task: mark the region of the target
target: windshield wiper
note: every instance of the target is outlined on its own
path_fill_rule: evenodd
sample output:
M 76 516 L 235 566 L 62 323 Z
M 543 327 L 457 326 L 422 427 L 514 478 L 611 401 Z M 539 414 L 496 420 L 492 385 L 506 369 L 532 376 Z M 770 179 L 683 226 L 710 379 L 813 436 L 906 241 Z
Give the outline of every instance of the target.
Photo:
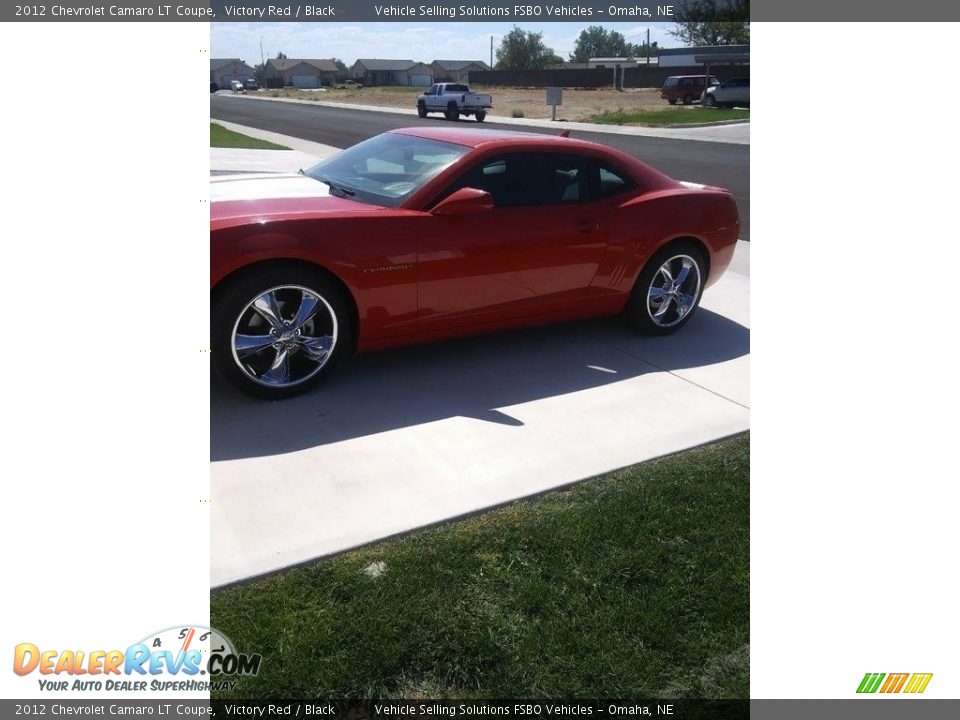
M 355 191 L 349 187 L 336 183 L 325 177 L 316 177 L 317 180 L 329 186 L 332 192 L 338 192 L 345 196 L 351 197 L 355 195 Z

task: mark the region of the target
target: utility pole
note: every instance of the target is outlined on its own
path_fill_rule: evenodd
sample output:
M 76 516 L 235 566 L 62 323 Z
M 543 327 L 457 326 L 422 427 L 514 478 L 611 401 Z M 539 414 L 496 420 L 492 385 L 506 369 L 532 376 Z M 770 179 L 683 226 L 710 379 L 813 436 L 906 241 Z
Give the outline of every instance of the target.
M 494 37 L 492 34 L 490 37 L 490 67 L 492 70 L 494 66 L 493 61 L 493 51 Z
M 260 39 L 261 68 L 260 75 L 260 83 L 264 86 L 266 85 L 265 70 L 265 66 L 263 50 L 263 36 L 261 36 Z
M 646 63 L 649 67 L 650 61 L 650 31 L 649 26 L 646 31 Z

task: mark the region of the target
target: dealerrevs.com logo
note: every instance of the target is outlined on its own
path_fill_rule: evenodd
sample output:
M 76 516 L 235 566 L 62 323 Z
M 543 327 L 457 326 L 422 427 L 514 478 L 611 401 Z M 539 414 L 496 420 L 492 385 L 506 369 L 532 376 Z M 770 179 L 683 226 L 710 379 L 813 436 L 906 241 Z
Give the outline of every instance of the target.
M 205 692 L 231 690 L 236 684 L 235 676 L 256 675 L 260 668 L 262 655 L 239 653 L 228 637 L 216 629 L 194 625 L 167 628 L 151 634 L 121 650 L 72 650 L 42 649 L 31 642 L 15 645 L 13 671 L 20 676 L 36 675 L 41 691 L 150 691 Z
M 855 691 L 860 694 L 871 694 L 875 693 L 890 694 L 904 693 L 909 694 L 918 694 L 923 693 L 933 676 L 933 673 L 866 673 Z

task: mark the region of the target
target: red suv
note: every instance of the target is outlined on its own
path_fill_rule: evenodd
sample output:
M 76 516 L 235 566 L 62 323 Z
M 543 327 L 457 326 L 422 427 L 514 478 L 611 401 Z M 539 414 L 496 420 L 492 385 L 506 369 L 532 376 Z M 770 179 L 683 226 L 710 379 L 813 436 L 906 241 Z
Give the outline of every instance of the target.
M 704 91 L 704 75 L 682 75 L 680 76 L 671 76 L 666 79 L 661 92 L 661 98 L 666 100 L 672 105 L 681 102 L 686 105 L 690 104 L 695 101 L 699 101 Z M 719 80 L 712 74 L 709 78 L 710 86 L 719 85 Z

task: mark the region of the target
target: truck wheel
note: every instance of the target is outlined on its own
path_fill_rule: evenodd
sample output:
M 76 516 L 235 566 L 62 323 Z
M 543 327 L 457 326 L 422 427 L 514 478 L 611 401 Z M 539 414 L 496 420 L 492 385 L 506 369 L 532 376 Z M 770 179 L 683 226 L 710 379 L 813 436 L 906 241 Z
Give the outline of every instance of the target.
M 417 108 L 418 116 L 421 118 L 425 118 L 427 115 L 427 111 L 424 103 L 418 101 Z
M 482 123 L 485 119 L 486 115 L 486 111 L 477 111 L 475 114 L 476 121 Z
M 667 100 L 670 105 L 676 105 L 677 103 L 677 99 L 675 98 L 671 98 Z
M 445 115 L 446 119 L 450 121 L 456 121 L 459 117 L 459 110 L 457 105 L 453 102 L 448 104 L 447 109 Z

